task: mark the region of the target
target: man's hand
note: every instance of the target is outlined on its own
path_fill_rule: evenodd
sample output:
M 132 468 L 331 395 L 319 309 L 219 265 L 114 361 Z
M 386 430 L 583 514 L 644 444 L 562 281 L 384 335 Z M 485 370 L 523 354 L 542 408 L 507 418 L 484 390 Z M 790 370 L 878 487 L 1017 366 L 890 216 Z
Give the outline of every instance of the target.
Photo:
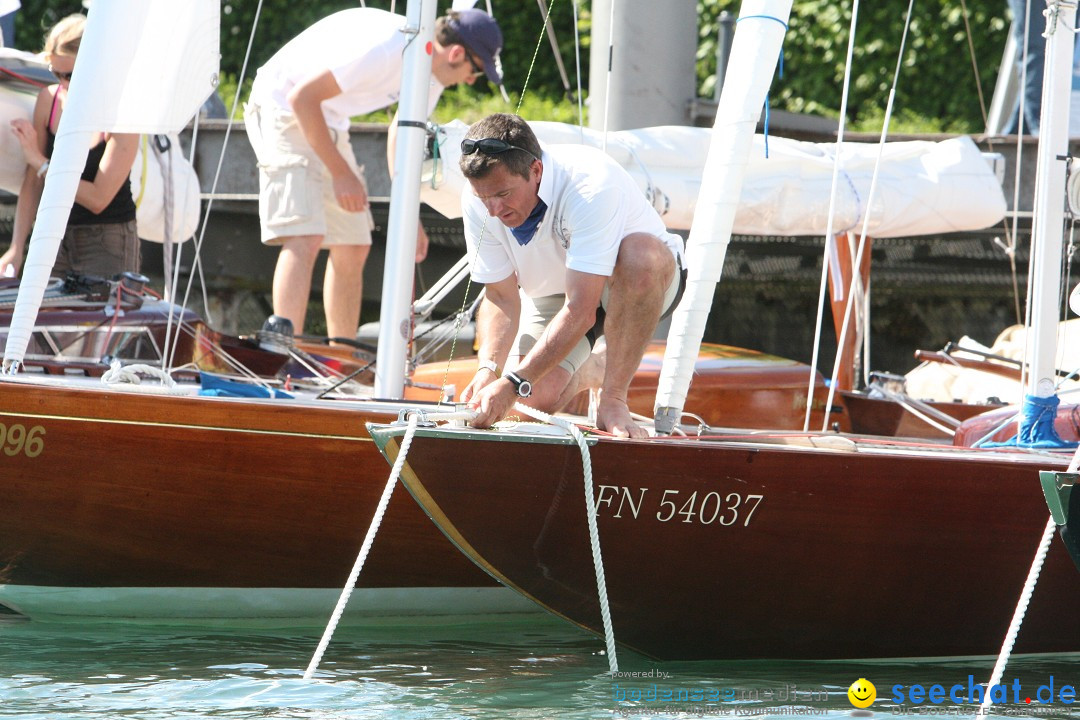
M 518 397 L 513 384 L 504 377 L 485 385 L 468 404 L 473 409 L 479 413 L 471 424 L 478 428 L 487 428 L 502 419 L 510 411 Z
M 477 395 L 482 389 L 498 379 L 498 375 L 486 368 L 480 368 L 474 376 L 472 380 L 462 393 L 460 402 L 467 403 Z
M 333 188 L 337 202 L 346 212 L 360 212 L 366 209 L 368 205 L 368 197 L 363 182 L 350 170 L 333 176 Z
M 615 437 L 643 439 L 648 438 L 648 432 L 634 421 L 625 400 L 610 397 L 605 393 L 601 391 L 597 414 L 597 428 L 612 433 Z

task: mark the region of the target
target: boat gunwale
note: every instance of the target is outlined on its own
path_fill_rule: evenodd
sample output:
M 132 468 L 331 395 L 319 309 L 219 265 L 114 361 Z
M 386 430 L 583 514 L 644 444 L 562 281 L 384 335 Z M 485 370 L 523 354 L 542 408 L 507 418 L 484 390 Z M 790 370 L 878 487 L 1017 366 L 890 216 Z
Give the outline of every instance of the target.
M 616 438 L 605 433 L 591 434 L 589 428 L 581 427 L 589 447 L 612 443 L 631 445 L 660 443 L 702 447 L 722 447 L 732 450 L 770 450 L 782 452 L 808 452 L 883 455 L 900 455 L 918 458 L 939 458 L 944 455 L 958 459 L 980 462 L 1039 463 L 1044 462 L 1055 467 L 1067 465 L 1073 454 L 1072 450 L 1065 451 L 1019 448 L 974 448 L 932 443 L 915 442 L 869 436 L 823 432 L 769 432 L 743 431 L 739 434 L 729 433 L 706 434 L 691 436 L 653 436 L 642 439 Z M 437 439 L 467 439 L 475 441 L 576 445 L 570 434 L 559 435 L 531 432 L 521 425 L 483 429 L 447 425 L 435 427 L 421 425 L 417 429 L 416 436 Z M 367 430 L 382 450 L 390 438 L 403 436 L 406 431 L 405 423 L 367 423 Z

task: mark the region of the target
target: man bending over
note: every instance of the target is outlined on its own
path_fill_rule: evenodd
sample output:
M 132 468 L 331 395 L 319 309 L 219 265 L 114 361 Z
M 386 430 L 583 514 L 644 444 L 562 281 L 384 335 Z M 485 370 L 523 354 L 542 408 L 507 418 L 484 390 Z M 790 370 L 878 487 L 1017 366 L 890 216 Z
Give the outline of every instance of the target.
M 541 146 L 528 124 L 516 115 L 497 113 L 473 124 L 462 143 L 460 166 L 470 185 L 462 194 L 464 224 L 474 280 L 486 286 L 478 317 L 480 368 L 462 395 L 479 412 L 475 426 L 487 427 L 504 417 L 517 400 L 550 413 L 559 410 L 579 391 L 600 386 L 597 427 L 622 437 L 644 437 L 648 434 L 632 420 L 627 404 L 628 387 L 661 317 L 673 308 L 679 288 L 683 240 L 668 230 L 629 174 L 601 150 L 579 145 Z M 606 351 L 590 349 L 600 334 L 606 338 Z

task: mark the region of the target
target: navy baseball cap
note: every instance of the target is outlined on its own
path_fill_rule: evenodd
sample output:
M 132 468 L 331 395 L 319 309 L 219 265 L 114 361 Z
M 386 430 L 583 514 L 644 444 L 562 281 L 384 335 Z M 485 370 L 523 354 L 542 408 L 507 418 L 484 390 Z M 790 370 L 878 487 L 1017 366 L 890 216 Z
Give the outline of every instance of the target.
M 501 31 L 495 20 L 485 12 L 477 9 L 465 9 L 457 12 L 456 18 L 449 20 L 450 27 L 457 32 L 463 42 L 482 64 L 486 75 L 496 85 L 502 85 L 502 69 L 499 54 L 503 45 L 503 39 Z

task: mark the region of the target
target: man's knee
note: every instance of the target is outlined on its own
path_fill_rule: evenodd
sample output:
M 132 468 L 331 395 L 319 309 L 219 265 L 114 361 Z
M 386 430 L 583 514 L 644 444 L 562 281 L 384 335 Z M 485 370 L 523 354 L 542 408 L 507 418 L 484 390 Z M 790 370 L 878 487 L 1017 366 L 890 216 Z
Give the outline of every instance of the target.
M 666 290 L 675 272 L 675 260 L 669 248 L 656 236 L 645 233 L 633 233 L 622 240 L 617 258 L 614 274 L 616 281 L 621 278 L 629 281 L 630 286 L 645 289 L 651 284 L 646 281 L 654 278 L 660 290 Z
M 318 254 L 321 247 L 323 238 L 320 236 L 308 235 L 306 236 L 297 236 L 291 237 L 283 241 L 281 245 L 281 251 L 292 255 L 298 259 L 313 264 Z
M 370 251 L 370 245 L 332 245 L 329 249 L 329 253 L 331 260 L 335 263 L 345 263 L 351 265 L 358 265 L 362 268 L 365 263 Z

